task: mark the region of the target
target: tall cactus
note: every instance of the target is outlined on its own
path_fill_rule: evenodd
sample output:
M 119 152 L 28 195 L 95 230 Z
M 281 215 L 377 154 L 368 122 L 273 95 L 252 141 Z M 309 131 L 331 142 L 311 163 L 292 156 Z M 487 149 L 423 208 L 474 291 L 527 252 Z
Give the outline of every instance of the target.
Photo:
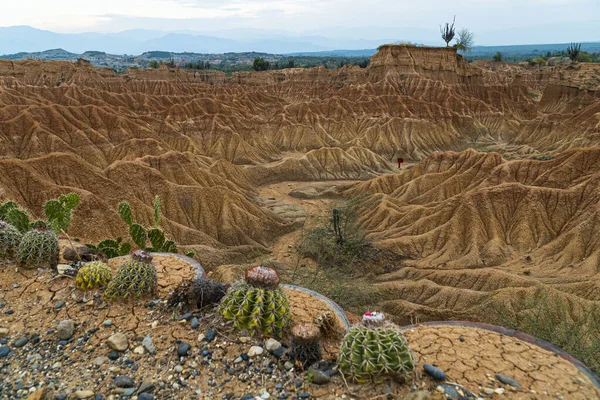
M 335 208 L 332 211 L 332 220 L 337 243 L 341 244 L 344 241 L 343 234 L 341 226 L 341 212 L 339 209 Z

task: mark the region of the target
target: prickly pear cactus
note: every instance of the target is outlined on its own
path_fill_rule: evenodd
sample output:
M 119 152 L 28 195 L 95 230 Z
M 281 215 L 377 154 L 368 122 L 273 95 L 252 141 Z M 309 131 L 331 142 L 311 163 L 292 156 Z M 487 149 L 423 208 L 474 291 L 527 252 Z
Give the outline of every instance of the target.
M 157 280 L 157 274 L 154 265 L 150 263 L 136 261 L 132 259 L 128 259 L 121 264 L 112 280 L 109 283 L 105 292 L 105 296 L 111 298 L 117 298 L 138 297 L 151 294 L 155 291 Z
M 50 230 L 42 226 L 40 226 L 24 234 L 22 239 L 17 249 L 17 259 L 20 265 L 25 268 L 35 268 L 47 266 L 51 268 L 56 268 L 59 260 L 59 246 L 57 236 Z
M 399 380 L 404 380 L 414 373 L 415 369 L 414 356 L 405 338 L 396 326 L 390 324 L 373 328 L 362 325 L 357 325 L 350 328 L 344 338 L 338 361 L 340 371 L 346 376 L 359 383 L 363 383 L 369 380 L 383 379 L 387 375 Z
M 0 259 L 12 259 L 22 238 L 22 233 L 12 225 L 4 221 L 0 221 Z
M 89 290 L 106 286 L 110 281 L 112 277 L 112 273 L 109 267 L 106 263 L 99 261 L 85 263 L 79 270 L 76 277 L 76 283 L 79 289 L 84 290 Z
M 253 335 L 259 332 L 269 336 L 281 337 L 291 318 L 289 303 L 288 299 L 284 292 L 278 287 L 279 279 L 275 271 L 267 267 L 261 267 L 260 274 L 255 278 L 254 273 L 247 273 L 248 281 L 234 285 L 221 302 L 221 314 L 227 320 L 233 321 L 235 328 L 239 330 L 247 329 Z M 262 280 L 264 276 L 268 276 L 266 280 Z

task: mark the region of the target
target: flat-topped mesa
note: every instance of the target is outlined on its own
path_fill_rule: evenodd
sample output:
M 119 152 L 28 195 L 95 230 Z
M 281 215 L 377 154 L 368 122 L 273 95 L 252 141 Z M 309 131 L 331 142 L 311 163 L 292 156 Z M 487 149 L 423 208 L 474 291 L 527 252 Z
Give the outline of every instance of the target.
M 433 79 L 445 81 L 449 83 L 464 83 L 466 79 L 482 75 L 483 71 L 479 68 L 471 65 L 452 47 L 419 47 L 411 45 L 387 45 L 379 46 L 379 51 L 371 57 L 369 69 L 369 76 L 373 82 L 386 78 L 399 78 L 403 76 L 418 75 Z

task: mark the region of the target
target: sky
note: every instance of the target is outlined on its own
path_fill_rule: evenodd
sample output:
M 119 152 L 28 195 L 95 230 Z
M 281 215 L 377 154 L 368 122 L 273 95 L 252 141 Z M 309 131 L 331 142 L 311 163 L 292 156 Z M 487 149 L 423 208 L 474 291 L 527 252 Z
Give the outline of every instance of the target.
M 260 29 L 272 32 L 281 30 L 295 34 L 351 35 L 363 39 L 377 39 L 399 34 L 410 28 L 426 42 L 438 35 L 438 25 L 457 15 L 457 27 L 468 27 L 479 39 L 479 44 L 550 43 L 564 37 L 561 42 L 580 41 L 600 41 L 600 0 L 592 0 L 359 0 L 149 0 L 17 0 L 2 8 L 0 15 L 0 26 L 26 25 L 62 33 L 101 32 L 115 32 L 137 28 L 169 31 L 186 30 L 213 32 L 246 28 Z

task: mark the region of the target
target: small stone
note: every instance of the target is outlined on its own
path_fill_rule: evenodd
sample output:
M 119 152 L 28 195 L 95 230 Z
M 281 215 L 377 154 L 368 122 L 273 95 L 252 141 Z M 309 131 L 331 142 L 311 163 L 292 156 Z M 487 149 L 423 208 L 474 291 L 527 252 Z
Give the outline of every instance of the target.
M 521 388 L 520 384 L 516 381 L 514 379 L 502 374 L 498 373 L 496 374 L 495 375 L 496 379 L 502 383 L 505 384 L 518 388 Z
M 208 343 L 212 342 L 216 337 L 216 332 L 213 328 L 207 330 L 205 338 Z
M 108 356 L 109 359 L 115 361 L 113 360 L 117 360 L 119 357 L 119 356 L 118 352 L 114 351 L 113 351 L 109 353 Z
M 266 340 L 265 345 L 266 350 L 272 352 L 282 347 L 281 343 L 278 341 L 274 339 L 270 338 L 271 339 Z
M 191 321 L 191 328 L 194 329 L 198 329 L 199 327 L 199 321 L 197 317 L 193 317 Z
M 187 313 L 180 317 L 180 320 L 183 320 L 188 321 L 193 318 L 191 313 Z
M 442 381 L 446 379 L 446 376 L 444 372 L 430 364 L 424 364 L 423 368 L 425 372 L 435 380 L 439 380 Z
M 134 348 L 133 352 L 136 354 L 140 354 L 140 355 L 145 353 L 145 350 L 143 346 L 138 346 Z
M 258 346 L 252 346 L 247 353 L 250 358 L 254 357 L 258 355 L 261 355 L 264 351 L 262 347 Z
M 446 398 L 457 400 L 459 399 L 459 394 L 457 390 L 453 386 L 445 384 L 441 384 L 443 385 L 438 386 L 438 388 L 442 389 L 444 394 L 445 394 Z
M 293 368 L 294 364 L 292 362 L 288 361 L 286 361 L 284 365 L 284 368 L 287 370 L 291 370 Z
M 264 392 L 260 395 L 261 400 L 262 399 L 266 399 L 270 398 L 270 394 L 266 391 Z
M 90 398 L 94 396 L 94 392 L 89 390 L 80 390 L 75 392 L 75 396 L 79 399 L 86 399 Z
M 9 329 L 7 328 L 0 328 L 0 338 L 2 338 L 8 336 L 9 332 Z
M 138 400 L 153 400 L 153 395 L 145 392 L 138 395 Z
M 249 337 L 240 337 L 239 340 L 240 342 L 245 344 L 246 343 L 247 343 L 251 341 L 251 338 Z
M 135 386 L 135 384 L 134 380 L 130 377 L 125 375 L 122 375 L 117 377 L 114 381 L 114 385 L 120 388 L 131 388 Z
M 330 382 L 330 376 L 328 375 L 324 372 L 320 370 L 313 369 L 309 371 L 310 381 L 314 384 L 321 385 L 326 384 Z
M 129 388 L 125 390 L 123 394 L 124 394 L 124 396 L 128 397 L 132 396 L 135 392 L 135 388 Z
M 65 301 L 62 301 L 58 302 L 55 306 L 55 310 L 59 310 L 66 304 Z
M 183 371 L 183 367 L 180 365 L 178 365 L 174 367 L 174 371 L 178 373 L 181 373 Z
M 279 359 L 283 357 L 283 356 L 286 352 L 286 350 L 283 346 L 279 348 L 275 350 L 274 349 L 271 353 L 276 357 L 279 358 Z
M 68 396 L 67 394 L 57 394 L 55 397 L 56 400 L 66 400 Z
M 152 392 L 155 390 L 155 386 L 153 383 L 149 382 L 143 382 L 140 386 L 138 390 L 138 393 L 147 393 Z
M 497 388 L 493 391 L 497 394 L 502 395 L 504 393 L 505 389 L 503 388 Z
M 75 324 L 73 320 L 63 320 L 58 324 L 57 331 L 57 337 L 61 340 L 67 340 L 71 338 L 73 336 L 75 328 Z
M 29 341 L 29 337 L 27 336 L 23 336 L 16 340 L 13 344 L 14 347 L 19 348 L 20 348 L 26 345 Z
M 465 338 L 461 336 L 459 338 L 460 342 L 464 342 L 465 340 Z
M 147 352 L 151 354 L 156 354 L 157 352 L 156 348 L 153 342 L 152 337 L 148 334 L 147 334 L 142 341 L 142 345 Z
M 495 392 L 493 388 L 491 388 L 487 387 L 483 389 L 484 393 L 485 393 L 489 395 L 493 395 Z
M 205 340 L 205 336 L 206 337 L 204 333 L 200 333 L 197 338 L 197 341 L 201 342 Z
M 10 352 L 10 348 L 7 346 L 0 346 L 0 358 L 3 358 L 8 356 Z
M 106 320 L 101 324 L 104 326 L 109 327 L 107 326 L 112 326 L 113 323 L 112 320 L 108 319 Z
M 177 349 L 177 353 L 179 357 L 182 357 L 187 356 L 189 351 L 191 347 L 188 343 L 184 342 L 180 342 L 178 345 Z
M 385 386 L 385 387 L 381 389 L 381 394 L 388 396 L 393 394 L 389 386 Z
M 103 365 L 103 364 L 109 360 L 109 358 L 105 356 L 98 356 L 100 357 L 96 357 L 92 362 L 94 365 L 99 366 Z
M 300 392 L 298 395 L 299 398 L 306 399 L 310 398 L 310 394 L 306 392 Z
M 108 338 L 107 342 L 109 347 L 113 350 L 120 351 L 122 352 L 127 350 L 129 345 L 127 337 L 122 333 L 117 333 Z

